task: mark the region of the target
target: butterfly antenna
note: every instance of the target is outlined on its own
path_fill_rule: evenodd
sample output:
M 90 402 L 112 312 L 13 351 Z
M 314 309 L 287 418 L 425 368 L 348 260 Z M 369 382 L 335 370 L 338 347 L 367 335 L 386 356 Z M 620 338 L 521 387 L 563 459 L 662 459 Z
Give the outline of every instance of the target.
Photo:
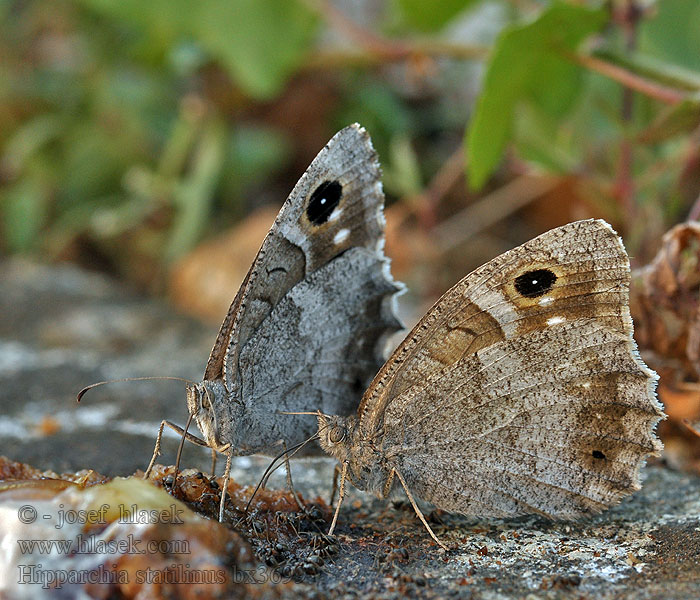
M 244 512 L 247 512 L 254 497 L 262 486 L 264 487 L 272 473 L 279 465 L 274 464 L 286 454 L 291 452 L 290 456 L 292 456 L 302 449 L 306 444 L 316 439 L 319 439 L 321 432 L 329 426 L 325 425 L 319 428 L 318 432 L 313 435 L 306 440 L 284 451 L 274 458 L 264 473 L 260 481 L 256 487 L 247 504 Z M 314 415 L 323 414 L 319 411 L 303 413 L 299 414 L 310 414 Z M 282 414 L 297 414 L 295 413 L 284 413 L 282 410 Z
M 315 439 L 319 439 L 321 432 L 330 426 L 327 424 L 320 427 L 319 428 L 316 434 L 315 434 L 303 442 L 283 452 L 281 456 L 284 456 L 284 454 L 289 453 L 287 458 L 291 458 L 302 449 L 304 445 Z M 263 475 L 261 482 L 263 488 L 268 484 L 269 478 L 272 474 L 282 463 L 278 463 L 267 475 Z M 318 414 L 316 413 L 309 413 L 312 414 Z
M 261 479 L 254 490 L 244 510 L 244 513 L 247 513 L 254 497 L 262 486 L 266 478 L 273 468 L 273 467 L 277 461 L 291 450 L 296 450 L 308 441 L 307 440 L 298 444 L 289 449 L 287 449 L 275 457 L 273 459 L 268 466 L 263 475 Z
M 298 444 L 289 449 L 287 449 L 283 452 L 281 456 L 287 456 L 287 459 L 291 458 L 302 449 L 305 444 L 315 439 L 318 439 L 318 433 L 316 434 L 300 444 Z M 280 462 L 266 475 L 263 476 L 262 483 L 262 487 L 265 488 L 268 482 L 270 477 L 275 470 L 280 467 L 282 463 Z
M 183 378 L 172 376 L 154 376 L 150 377 L 144 377 L 126 378 L 102 381 L 84 387 L 77 395 L 77 402 L 80 402 L 83 397 L 89 390 L 102 385 L 111 383 L 132 381 L 155 380 L 175 380 L 184 382 L 190 384 L 195 385 L 196 383 L 190 380 Z
M 259 490 L 265 484 L 267 479 L 278 465 L 275 466 L 275 463 L 287 454 L 291 452 L 293 455 L 309 442 L 319 437 L 318 432 L 306 440 L 295 445 L 276 456 L 270 463 L 256 487 L 247 504 L 246 505 L 244 512 L 247 513 L 252 502 L 252 501 Z

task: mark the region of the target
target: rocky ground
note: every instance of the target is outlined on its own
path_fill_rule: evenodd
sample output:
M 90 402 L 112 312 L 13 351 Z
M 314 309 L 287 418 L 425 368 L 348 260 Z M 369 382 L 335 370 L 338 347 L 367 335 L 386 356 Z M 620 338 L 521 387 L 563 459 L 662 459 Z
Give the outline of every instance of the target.
M 383 503 L 351 490 L 337 529 L 339 551 L 325 561 L 316 574 L 299 575 L 287 592 L 309 597 L 316 595 L 398 597 L 406 593 L 428 597 L 451 596 L 482 598 L 700 598 L 700 478 L 656 465 L 645 468 L 643 490 L 606 513 L 577 523 L 553 523 L 538 517 L 487 521 L 430 513 L 433 529 L 452 550 L 441 552 L 426 534 L 408 503 Z M 160 419 L 184 423 L 186 415 L 183 383 L 167 381 L 117 383 L 95 389 L 78 406 L 74 396 L 81 387 L 99 380 L 154 375 L 172 375 L 199 380 L 216 330 L 178 315 L 160 303 L 136 295 L 108 279 L 70 267 L 44 267 L 20 260 L 0 264 L 0 454 L 41 468 L 68 472 L 89 467 L 109 476 L 130 474 L 148 465 Z M 324 458 L 293 461 L 294 482 L 306 497 L 329 496 L 333 462 Z M 241 483 L 255 483 L 268 463 L 267 458 L 237 458 L 232 474 Z M 209 453 L 189 445 L 183 461 L 187 466 L 207 471 Z M 173 463 L 178 438 L 166 435 L 161 463 Z M 283 475 L 275 475 L 269 486 L 284 486 Z

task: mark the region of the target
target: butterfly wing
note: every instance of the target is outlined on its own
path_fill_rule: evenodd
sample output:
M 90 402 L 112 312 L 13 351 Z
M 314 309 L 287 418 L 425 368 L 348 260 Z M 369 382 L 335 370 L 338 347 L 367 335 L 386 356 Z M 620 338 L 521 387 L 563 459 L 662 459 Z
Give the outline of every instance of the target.
M 402 327 L 391 309 L 391 300 L 400 288 L 391 278 L 383 248 L 383 195 L 377 158 L 367 132 L 356 123 L 338 132 L 312 162 L 283 205 L 223 323 L 206 368 L 205 380 L 223 380 L 227 397 L 251 410 L 241 426 L 249 429 L 239 433 L 241 452 L 264 451 L 270 438 L 285 439 L 289 445 L 314 428 L 315 419 L 306 417 L 310 427 L 300 431 L 285 423 L 283 430 L 294 434 L 279 436 L 277 410 L 314 410 L 323 407 L 337 415 L 355 412 L 365 386 L 382 363 L 385 338 Z M 315 374 L 321 363 L 328 363 L 322 382 L 317 384 L 313 394 L 303 395 L 311 374 Z M 313 303 L 322 292 L 328 302 L 315 313 L 303 303 Z M 333 348 L 329 356 L 323 356 L 330 333 L 326 325 L 332 326 Z M 338 307 L 347 297 L 346 290 L 354 290 L 351 304 Z M 337 386 L 337 382 L 351 382 Z
M 619 238 L 606 222 L 589 219 L 554 229 L 502 255 L 468 275 L 440 299 L 393 354 L 370 386 L 359 409 L 361 435 L 382 449 L 384 457 L 401 472 L 412 492 L 448 511 L 486 516 L 504 516 L 532 512 L 565 518 L 605 508 L 639 487 L 639 469 L 647 455 L 661 448 L 652 428 L 663 414 L 654 394 L 656 375 L 646 367 L 637 353 L 628 306 L 629 261 Z
M 316 418 L 308 415 L 280 415 L 269 409 L 271 403 L 277 411 L 300 411 L 319 410 L 327 414 L 348 414 L 356 411 L 363 392 L 383 361 L 379 337 L 385 335 L 391 323 L 397 325 L 389 299 L 396 290 L 395 285 L 387 279 L 375 256 L 363 248 L 353 248 L 317 270 L 290 290 L 255 332 L 241 352 L 239 362 L 243 379 L 243 396 L 255 422 L 263 424 L 252 438 L 258 446 L 270 446 L 280 439 L 290 442 L 290 432 L 301 441 L 316 433 Z M 241 449 L 246 452 L 246 444 L 242 439 Z

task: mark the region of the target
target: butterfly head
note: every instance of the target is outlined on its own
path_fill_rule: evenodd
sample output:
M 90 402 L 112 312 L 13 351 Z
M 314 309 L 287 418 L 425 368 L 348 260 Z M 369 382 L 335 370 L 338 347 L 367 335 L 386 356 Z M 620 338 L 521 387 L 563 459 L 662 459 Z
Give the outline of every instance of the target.
M 217 391 L 211 382 L 204 381 L 200 383 L 187 385 L 187 407 L 189 412 L 193 417 L 208 444 L 212 447 L 217 447 L 221 445 L 221 436 L 220 425 L 217 421 Z
M 342 462 L 348 459 L 349 455 L 351 437 L 354 430 L 355 419 L 351 417 L 329 416 L 330 415 L 318 414 L 318 429 L 319 441 L 323 450 L 330 454 Z

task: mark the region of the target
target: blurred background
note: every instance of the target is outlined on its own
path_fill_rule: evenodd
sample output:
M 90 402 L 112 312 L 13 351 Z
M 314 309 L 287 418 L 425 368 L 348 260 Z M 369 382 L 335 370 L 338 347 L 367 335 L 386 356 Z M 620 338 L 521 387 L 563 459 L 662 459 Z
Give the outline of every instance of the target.
M 607 218 L 624 237 L 635 264 L 645 264 L 658 249 L 661 234 L 691 213 L 700 193 L 700 6 L 697 0 L 620 0 L 608 2 L 361 0 L 211 0 L 195 3 L 182 0 L 5 0 L 0 3 L 0 248 L 5 255 L 27 255 L 42 262 L 69 262 L 123 278 L 147 293 L 169 296 L 181 310 L 219 322 L 283 200 L 315 154 L 338 129 L 356 120 L 368 129 L 379 153 L 387 196 L 388 246 L 395 276 L 406 282 L 421 308 L 478 264 L 542 231 L 571 220 L 593 216 Z
M 217 328 L 281 204 L 311 160 L 337 130 L 355 121 L 368 128 L 379 155 L 387 199 L 387 251 L 394 276 L 409 286 L 399 303 L 404 321 L 410 326 L 438 296 L 476 266 L 548 229 L 578 218 L 603 217 L 622 235 L 635 268 L 631 300 L 636 336 L 645 360 L 662 375 L 659 393 L 669 417 L 660 427 L 667 464 L 700 473 L 700 224 L 674 225 L 700 217 L 700 3 L 696 0 L 567 0 L 205 0 L 0 0 L 0 341 L 0 453 L 45 468 L 72 470 L 88 466 L 109 474 L 127 474 L 147 464 L 161 418 L 183 424 L 186 414 L 182 383 L 145 381 L 103 386 L 77 408 L 76 390 L 99 380 L 168 374 L 199 380 Z M 188 464 L 208 465 L 208 453 L 189 450 Z M 172 463 L 177 437 L 168 437 L 162 461 Z

